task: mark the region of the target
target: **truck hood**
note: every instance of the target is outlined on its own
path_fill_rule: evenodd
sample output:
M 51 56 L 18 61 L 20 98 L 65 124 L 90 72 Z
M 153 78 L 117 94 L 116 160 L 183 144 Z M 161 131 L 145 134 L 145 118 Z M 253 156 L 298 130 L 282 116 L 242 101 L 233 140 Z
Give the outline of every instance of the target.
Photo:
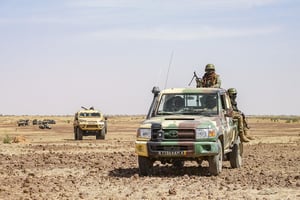
M 208 117 L 204 116 L 184 115 L 167 115 L 169 116 L 154 117 L 143 122 L 140 128 L 151 128 L 152 123 L 159 123 L 161 124 L 163 129 L 170 129 L 179 128 L 186 129 L 207 128 L 212 128 L 217 129 L 217 127 L 220 127 L 220 121 L 218 116 Z

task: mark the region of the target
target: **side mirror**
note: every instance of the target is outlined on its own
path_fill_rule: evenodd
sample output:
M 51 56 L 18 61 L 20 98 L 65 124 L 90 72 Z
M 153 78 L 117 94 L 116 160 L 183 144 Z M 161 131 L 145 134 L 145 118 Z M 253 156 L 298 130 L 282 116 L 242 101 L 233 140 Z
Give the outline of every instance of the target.
M 157 96 L 160 92 L 160 91 L 159 87 L 155 86 L 154 86 L 152 90 L 152 94 L 153 92 L 154 96 Z

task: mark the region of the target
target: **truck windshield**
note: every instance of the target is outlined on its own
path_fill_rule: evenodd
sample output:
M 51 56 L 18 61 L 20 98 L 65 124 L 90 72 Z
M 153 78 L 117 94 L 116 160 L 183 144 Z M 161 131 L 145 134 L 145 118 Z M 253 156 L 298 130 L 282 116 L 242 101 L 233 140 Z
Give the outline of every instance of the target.
M 214 93 L 215 94 L 210 94 L 204 93 L 206 94 L 166 94 L 161 97 L 156 114 L 159 115 L 171 115 L 175 114 L 196 115 L 217 115 L 218 113 L 218 95 Z
M 100 113 L 94 113 L 82 112 L 81 114 L 80 112 L 80 117 L 100 117 Z

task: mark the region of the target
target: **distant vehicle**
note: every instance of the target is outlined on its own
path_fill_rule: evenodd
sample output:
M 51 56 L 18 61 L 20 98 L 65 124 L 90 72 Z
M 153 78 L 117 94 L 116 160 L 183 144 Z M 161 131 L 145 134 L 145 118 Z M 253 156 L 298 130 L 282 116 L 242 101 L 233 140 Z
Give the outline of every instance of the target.
M 154 98 L 146 119 L 140 126 L 137 132 L 137 138 L 135 144 L 135 150 L 138 156 L 138 160 L 139 170 L 141 175 L 147 175 L 151 174 L 154 161 L 159 161 L 162 163 L 169 163 L 176 167 L 184 167 L 184 161 L 192 160 L 197 161 L 200 166 L 203 160 L 207 160 L 209 164 L 209 171 L 211 175 L 218 175 L 222 170 L 222 161 L 229 160 L 232 168 L 237 168 L 242 166 L 242 159 L 243 145 L 240 140 L 237 130 L 236 122 L 232 119 L 232 108 L 229 97 L 225 89 L 215 88 L 173 88 L 160 91 L 155 86 L 152 91 L 154 95 Z
M 43 122 L 49 124 L 56 124 L 56 121 L 52 119 L 44 119 Z
M 73 121 L 74 132 L 74 136 L 75 140 L 82 140 L 84 136 L 96 135 L 96 139 L 105 139 L 105 136 L 107 132 L 107 118 L 103 116 L 103 115 L 100 111 L 96 110 L 92 107 L 88 109 L 84 107 L 82 107 L 83 109 L 78 112 L 75 113 L 74 122 Z
M 32 124 L 35 125 L 39 124 L 38 123 L 38 121 L 39 120 L 36 119 L 32 120 Z
M 50 125 L 46 123 L 43 123 L 39 125 L 39 128 L 42 129 L 51 129 L 51 126 Z
M 32 122 L 33 125 L 37 125 L 48 124 L 56 124 L 56 121 L 51 119 L 47 119 L 41 120 L 34 119 Z
M 28 126 L 29 124 L 29 119 L 21 119 L 17 121 L 17 125 L 20 126 Z

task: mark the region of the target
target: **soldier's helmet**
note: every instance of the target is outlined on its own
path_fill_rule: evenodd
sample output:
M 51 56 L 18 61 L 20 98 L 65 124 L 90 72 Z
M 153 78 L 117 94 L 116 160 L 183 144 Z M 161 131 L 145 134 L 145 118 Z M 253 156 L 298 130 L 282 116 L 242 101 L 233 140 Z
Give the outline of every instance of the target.
M 237 90 L 234 88 L 230 88 L 226 91 L 228 91 L 229 95 L 236 95 L 237 94 Z
M 207 64 L 205 68 L 205 72 L 210 71 L 208 70 L 212 70 L 215 71 L 215 67 L 214 64 Z

